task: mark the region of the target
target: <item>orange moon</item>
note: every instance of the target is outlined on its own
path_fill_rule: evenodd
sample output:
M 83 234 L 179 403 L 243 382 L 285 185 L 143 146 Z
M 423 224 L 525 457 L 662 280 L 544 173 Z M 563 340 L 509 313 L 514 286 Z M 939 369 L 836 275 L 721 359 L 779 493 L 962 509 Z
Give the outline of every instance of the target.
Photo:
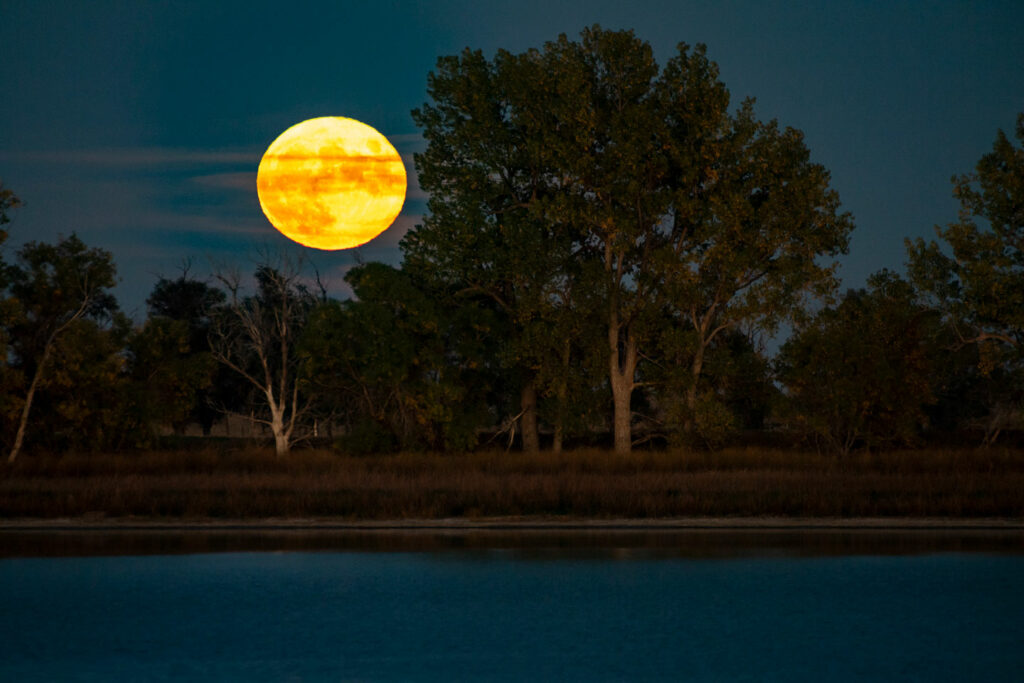
M 390 226 L 401 211 L 405 197 L 407 181 L 405 168 L 396 150 L 384 136 L 369 125 L 345 117 L 321 117 L 304 121 L 287 129 L 269 146 L 260 163 L 257 176 L 257 191 L 261 208 L 271 224 L 285 236 L 305 246 L 325 250 L 337 250 L 355 247 L 370 241 Z

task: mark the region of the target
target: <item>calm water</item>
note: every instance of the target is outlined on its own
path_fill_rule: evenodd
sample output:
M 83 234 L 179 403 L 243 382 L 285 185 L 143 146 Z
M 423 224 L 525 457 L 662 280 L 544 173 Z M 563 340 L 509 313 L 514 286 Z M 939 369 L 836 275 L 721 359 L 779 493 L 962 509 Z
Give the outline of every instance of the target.
M 338 550 L 58 557 L 9 557 L 0 560 L 0 681 L 98 680 L 699 680 L 703 681 L 782 680 L 1021 680 L 1024 663 L 1024 563 L 1019 536 L 999 553 L 951 551 L 944 544 L 905 548 L 904 554 L 872 554 L 863 537 L 848 554 L 834 549 L 826 554 L 800 552 L 801 542 L 722 543 L 705 534 L 701 552 L 684 552 L 686 537 L 656 543 L 610 539 L 484 542 L 451 541 L 417 551 L 366 549 L 366 539 Z

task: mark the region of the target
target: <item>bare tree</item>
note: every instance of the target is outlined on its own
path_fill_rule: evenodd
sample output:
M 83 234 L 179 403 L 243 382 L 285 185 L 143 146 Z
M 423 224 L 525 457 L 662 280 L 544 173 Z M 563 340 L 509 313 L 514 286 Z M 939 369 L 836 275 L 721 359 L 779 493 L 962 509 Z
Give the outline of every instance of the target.
M 228 300 L 219 315 L 214 316 L 211 332 L 210 346 L 216 359 L 248 381 L 255 389 L 266 409 L 264 415 L 254 413 L 247 417 L 255 422 L 267 425 L 273 433 L 277 456 L 286 456 L 297 438 L 296 429 L 309 407 L 309 396 L 305 393 L 297 347 L 298 337 L 317 299 L 300 281 L 301 262 L 294 262 L 281 258 L 276 268 L 265 262 L 256 269 L 257 292 L 252 296 L 243 296 L 240 275 L 234 271 L 215 275 L 227 292 Z

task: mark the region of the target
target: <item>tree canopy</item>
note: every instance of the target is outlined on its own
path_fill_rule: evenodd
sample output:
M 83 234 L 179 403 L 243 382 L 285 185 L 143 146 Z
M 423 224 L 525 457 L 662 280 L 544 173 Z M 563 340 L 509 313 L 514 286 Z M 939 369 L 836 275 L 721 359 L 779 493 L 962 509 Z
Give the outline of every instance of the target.
M 986 445 L 1022 421 L 1024 362 L 1024 112 L 1018 117 L 1014 140 L 1001 132 L 971 173 L 953 178 L 961 214 L 931 241 L 909 241 L 908 280 L 883 270 L 834 302 L 836 258 L 846 250 L 854 221 L 841 207 L 827 170 L 814 160 L 800 131 L 758 118 L 753 99 L 734 104 L 704 46 L 681 44 L 663 65 L 636 34 L 593 27 L 519 53 L 473 51 L 442 57 L 428 78 L 427 101 L 412 114 L 427 143 L 415 160 L 429 200 L 423 220 L 401 241 L 402 267 L 362 262 L 345 274 L 353 298 L 339 302 L 313 290 L 299 263 L 266 253 L 251 276 L 221 271 L 217 287 L 188 276 L 159 279 L 147 300 L 148 318 L 135 324 L 117 311 L 113 256 L 72 236 L 51 243 L 28 242 L 0 263 L 0 436 L 12 462 L 27 441 L 41 448 L 146 446 L 163 433 L 182 435 L 197 422 L 208 435 L 218 417 L 237 413 L 267 427 L 281 456 L 302 439 L 329 439 L 343 453 L 373 453 L 404 449 L 459 451 L 495 443 L 527 450 L 609 442 L 622 454 L 644 441 L 716 449 L 745 431 L 777 426 L 786 438 L 806 438 L 831 451 L 913 444 L 921 437 L 982 431 Z M 794 330 L 772 362 L 762 340 L 786 321 Z M 0 184 L 0 228 L 7 225 L 20 200 Z
M 909 269 L 914 282 L 938 309 L 942 310 L 964 343 L 998 342 L 1024 352 L 1024 115 L 1022 111 L 1016 121 L 1016 145 L 1002 130 L 998 131 L 992 150 L 980 158 L 973 173 L 953 177 L 954 195 L 960 202 L 959 220 L 935 231 L 946 247 L 937 242 L 908 241 Z
M 777 376 L 788 392 L 788 410 L 798 424 L 828 450 L 845 455 L 859 443 L 872 447 L 914 442 L 925 421 L 925 406 L 935 401 L 933 383 L 941 360 L 937 318 L 917 302 L 914 290 L 906 281 L 885 270 L 871 276 L 867 289 L 848 290 L 837 306 L 823 309 L 799 328 L 781 348 L 776 361 Z
M 414 113 L 428 142 L 427 152 L 416 157 L 422 185 L 431 192 L 428 217 L 402 242 L 407 262 L 496 301 L 510 319 L 510 346 L 525 387 L 540 375 L 546 358 L 558 357 L 529 333 L 530 326 L 546 320 L 564 330 L 569 341 L 582 327 L 568 322 L 581 309 L 602 322 L 607 383 L 611 391 L 616 451 L 627 452 L 632 444 L 633 391 L 639 386 L 638 366 L 655 353 L 665 318 L 676 318 L 689 330 L 689 410 L 694 411 L 705 352 L 718 334 L 752 320 L 770 328 L 799 309 L 806 295 L 827 292 L 834 286 L 833 265 L 819 260 L 845 251 L 852 220 L 838 211 L 839 202 L 825 169 L 811 162 L 800 132 L 756 120 L 751 100 L 730 114 L 728 93 L 704 47 L 682 45 L 663 68 L 655 62 L 650 45 L 629 31 L 606 31 L 594 26 L 575 41 L 565 37 L 518 55 L 500 51 L 492 61 L 473 51 L 442 58 L 428 82 L 432 101 Z
M 20 452 L 36 392 L 50 368 L 50 361 L 61 337 L 73 329 L 79 321 L 90 319 L 100 321 L 110 318 L 117 309 L 117 303 L 110 291 L 116 281 L 116 269 L 111 254 L 104 250 L 87 247 L 75 234 L 53 244 L 30 242 L 18 250 L 15 263 L 7 269 L 9 297 L 5 306 L 9 313 L 8 330 L 10 352 L 14 356 L 16 366 L 28 383 L 23 399 L 13 442 L 7 460 L 12 463 Z

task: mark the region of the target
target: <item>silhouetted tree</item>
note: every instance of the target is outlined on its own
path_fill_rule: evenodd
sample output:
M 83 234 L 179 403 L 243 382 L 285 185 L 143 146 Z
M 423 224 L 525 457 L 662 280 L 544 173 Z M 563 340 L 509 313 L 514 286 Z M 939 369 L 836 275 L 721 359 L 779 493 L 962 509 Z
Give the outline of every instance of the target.
M 8 270 L 11 316 L 8 328 L 13 355 L 28 384 L 21 406 L 13 443 L 8 455 L 8 462 L 14 462 L 22 447 L 35 394 L 48 372 L 51 359 L 59 341 L 77 322 L 86 319 L 98 321 L 108 320 L 117 309 L 117 303 L 109 290 L 116 282 L 116 269 L 110 254 L 102 249 L 89 248 L 73 234 L 53 244 L 29 242 L 18 251 L 16 261 Z
M 237 375 L 224 366 L 211 362 L 210 334 L 212 318 L 226 300 L 224 293 L 208 283 L 191 277 L 186 263 L 180 276 L 174 279 L 160 278 L 147 300 L 150 317 L 146 326 L 156 325 L 150 332 L 161 351 L 154 356 L 145 352 L 134 356 L 143 362 L 135 367 L 134 372 L 141 375 L 172 373 L 166 377 L 175 387 L 152 387 L 158 392 L 170 391 L 176 398 L 174 405 L 185 410 L 175 411 L 172 423 L 177 429 L 192 421 L 198 422 L 204 434 L 209 434 L 215 420 L 226 411 L 238 411 L 242 406 L 246 392 Z M 188 378 L 182 383 L 174 382 L 173 377 Z M 158 319 L 180 323 L 169 326 Z
M 10 222 L 10 213 L 21 205 L 20 201 L 13 191 L 4 188 L 0 180 L 0 422 L 7 432 L 8 415 L 16 411 L 17 402 L 14 396 L 18 380 L 17 373 L 9 366 L 9 346 L 8 329 L 17 314 L 16 302 L 6 295 L 9 281 L 8 266 L 3 258 L 3 246 L 9 236 L 2 226 Z M 13 431 L 13 419 L 11 426 Z
M 4 225 L 10 222 L 10 212 L 20 207 L 21 203 L 19 199 L 12 190 L 3 188 L 3 182 L 0 180 L 0 226 Z M 2 245 L 7 238 L 7 234 L 5 230 L 0 229 L 0 245 Z
M 33 404 L 32 416 L 26 434 L 26 441 L 57 451 L 77 450 L 92 451 L 147 445 L 149 433 L 139 420 L 133 384 L 125 372 L 124 343 L 131 331 L 131 323 L 124 314 L 116 313 L 102 323 L 92 319 L 79 319 L 69 326 L 54 344 L 45 375 L 39 382 Z
M 936 315 L 915 302 L 915 293 L 909 284 L 886 270 L 871 276 L 868 290 L 849 290 L 837 306 L 824 309 L 799 328 L 782 347 L 776 360 L 776 372 L 786 391 L 790 409 L 797 425 L 823 440 L 829 450 L 845 455 L 861 441 L 870 447 L 912 441 L 921 430 L 925 418 L 924 405 L 934 402 L 933 388 L 939 327 Z
M 177 430 L 192 419 L 199 419 L 205 433 L 208 433 L 214 411 L 204 400 L 203 392 L 211 387 L 217 365 L 210 351 L 201 347 L 195 351 L 187 322 L 162 316 L 153 316 L 129 336 L 126 346 L 128 363 L 127 372 L 133 384 L 137 413 L 142 428 L 151 433 L 156 423 L 170 423 Z
M 377 263 L 369 263 L 350 270 L 346 277 L 357 297 L 351 301 L 326 303 L 315 311 L 302 341 L 309 380 L 323 396 L 333 396 L 348 418 L 344 447 L 355 452 L 385 451 L 396 447 L 462 451 L 477 444 L 477 429 L 489 419 L 486 395 L 487 380 L 477 333 L 487 336 L 493 317 L 456 304 L 413 279 L 408 272 Z
M 1024 366 L 1016 349 L 1009 345 L 993 343 L 965 344 L 950 328 L 944 327 L 943 341 L 936 351 L 935 404 L 926 407 L 930 427 L 936 439 L 947 439 L 980 433 L 983 446 L 992 445 L 1004 430 L 1019 425 L 1020 421 L 1016 411 L 1024 399 Z

